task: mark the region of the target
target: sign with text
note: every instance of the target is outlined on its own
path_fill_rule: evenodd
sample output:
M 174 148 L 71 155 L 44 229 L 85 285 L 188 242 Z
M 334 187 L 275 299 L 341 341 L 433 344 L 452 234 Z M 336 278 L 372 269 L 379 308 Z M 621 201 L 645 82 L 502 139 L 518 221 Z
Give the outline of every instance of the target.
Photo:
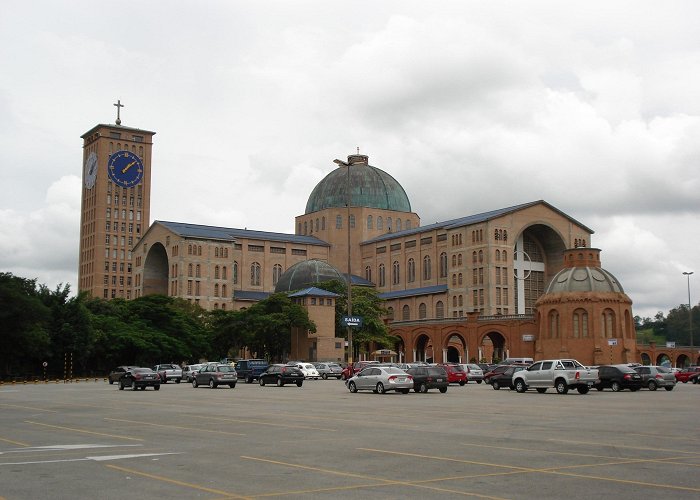
M 618 340 L 613 338 L 612 339 L 608 339 L 608 345 L 611 346 L 617 346 L 618 344 Z
M 532 342 L 535 340 L 535 336 L 530 334 L 523 334 L 522 336 L 522 340 L 525 342 Z
M 363 323 L 363 318 L 360 316 L 343 316 L 341 322 L 342 325 L 348 327 L 353 327 L 358 328 L 362 327 Z
M 666 342 L 666 347 L 669 348 L 675 348 L 676 346 L 676 342 L 672 341 L 668 342 Z

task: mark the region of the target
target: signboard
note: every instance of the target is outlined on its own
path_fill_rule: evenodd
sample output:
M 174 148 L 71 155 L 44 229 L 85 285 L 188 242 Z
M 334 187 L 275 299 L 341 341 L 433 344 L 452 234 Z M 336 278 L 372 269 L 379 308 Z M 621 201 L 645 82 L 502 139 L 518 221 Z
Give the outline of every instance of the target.
M 666 342 L 666 347 L 669 348 L 675 348 L 676 346 L 676 342 L 672 341 L 668 342 Z
M 617 343 L 618 345 L 617 339 L 612 338 L 614 339 L 608 339 L 608 345 L 611 346 L 617 346 Z
M 530 334 L 523 334 L 522 336 L 522 340 L 525 342 L 532 342 L 535 340 L 535 336 Z
M 363 323 L 363 318 L 360 316 L 343 316 L 341 322 L 342 325 L 348 327 L 353 327 L 358 328 L 362 327 Z

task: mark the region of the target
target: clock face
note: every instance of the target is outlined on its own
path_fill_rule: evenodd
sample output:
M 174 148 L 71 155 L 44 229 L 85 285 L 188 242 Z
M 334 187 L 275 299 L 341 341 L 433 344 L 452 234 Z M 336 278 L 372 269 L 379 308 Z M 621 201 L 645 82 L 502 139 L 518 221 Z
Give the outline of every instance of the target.
M 120 150 L 111 155 L 108 162 L 108 174 L 110 179 L 116 184 L 122 187 L 132 187 L 140 183 L 143 177 L 144 169 L 142 162 L 136 154 L 125 150 Z
M 95 152 L 91 152 L 88 157 L 85 163 L 84 170 L 84 183 L 86 188 L 91 189 L 94 187 L 96 181 L 98 162 L 97 156 Z

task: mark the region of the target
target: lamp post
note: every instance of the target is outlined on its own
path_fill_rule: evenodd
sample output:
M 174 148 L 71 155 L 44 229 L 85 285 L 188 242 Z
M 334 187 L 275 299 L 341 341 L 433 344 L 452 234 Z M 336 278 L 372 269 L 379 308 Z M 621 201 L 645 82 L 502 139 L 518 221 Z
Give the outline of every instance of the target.
M 351 239 L 350 216 L 351 194 L 350 169 L 350 164 L 336 158 L 333 162 L 340 166 L 344 166 L 347 170 L 346 181 L 346 201 L 347 223 L 347 306 L 348 316 L 352 316 L 352 302 L 351 279 Z M 347 326 L 348 350 L 348 362 L 351 366 L 353 362 L 353 350 L 352 327 Z
M 692 309 L 690 291 L 690 287 L 689 282 L 690 276 L 695 273 L 691 271 L 692 272 L 683 272 L 683 275 L 687 276 L 688 301 L 689 311 L 689 324 L 690 344 L 691 349 L 694 343 L 693 343 L 692 320 Z

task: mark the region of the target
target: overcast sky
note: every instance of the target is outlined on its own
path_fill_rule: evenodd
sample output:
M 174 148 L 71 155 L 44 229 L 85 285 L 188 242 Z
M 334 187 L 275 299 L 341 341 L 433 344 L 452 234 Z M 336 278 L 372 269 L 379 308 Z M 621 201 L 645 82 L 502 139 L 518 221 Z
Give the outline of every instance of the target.
M 109 5 L 93 1 L 9 1 L 3 1 L 0 31 L 0 269 L 50 285 L 77 283 L 83 133 L 99 123 L 114 123 L 117 98 L 123 102 L 122 125 L 155 131 L 153 154 L 151 220 L 166 220 L 294 233 L 294 216 L 302 214 L 313 186 L 357 148 L 403 185 L 423 225 L 540 199 L 544 199 L 595 231 L 591 245 L 602 249 L 602 265 L 619 279 L 639 316 L 651 316 L 688 302 L 686 271 L 690 271 L 691 301 L 698 304 L 700 293 L 700 2 L 587 1 L 583 2 L 357 1 L 123 1 Z

